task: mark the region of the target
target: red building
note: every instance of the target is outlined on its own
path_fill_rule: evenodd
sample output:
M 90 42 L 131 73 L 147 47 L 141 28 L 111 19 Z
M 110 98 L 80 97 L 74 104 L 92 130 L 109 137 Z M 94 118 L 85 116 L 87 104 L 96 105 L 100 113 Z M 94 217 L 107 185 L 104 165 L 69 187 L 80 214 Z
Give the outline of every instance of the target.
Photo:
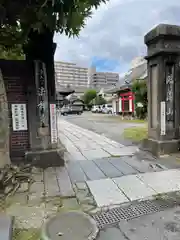
M 130 116 L 134 115 L 135 109 L 135 97 L 133 92 L 132 91 L 131 86 L 127 85 L 122 85 L 121 87 L 117 88 L 117 87 L 108 91 L 113 94 L 112 104 L 113 106 L 113 111 L 115 114 L 119 114 L 124 116 L 128 115 Z

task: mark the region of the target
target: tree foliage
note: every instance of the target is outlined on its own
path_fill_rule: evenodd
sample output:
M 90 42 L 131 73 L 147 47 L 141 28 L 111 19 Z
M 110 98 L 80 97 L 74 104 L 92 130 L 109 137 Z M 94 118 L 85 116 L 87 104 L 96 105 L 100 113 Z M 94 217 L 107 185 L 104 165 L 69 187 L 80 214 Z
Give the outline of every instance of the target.
M 46 28 L 50 29 L 57 32 L 64 33 L 69 36 L 73 35 L 78 35 L 81 28 L 85 26 L 87 17 L 91 17 L 93 8 L 97 8 L 103 1 L 104 3 L 108 0 L 30 0 L 32 1 L 26 0 L 2 0 L 0 4 L 0 45 L 11 46 L 15 43 L 24 43 L 27 39 L 29 33 L 31 29 L 42 31 Z
M 138 118 L 143 119 L 147 116 L 147 106 L 148 102 L 147 95 L 147 82 L 144 80 L 137 80 L 133 82 L 132 86 L 132 90 L 135 94 L 135 101 L 136 113 Z
M 22 49 L 20 45 L 17 45 L 12 48 L 8 48 L 8 49 L 2 46 L 0 46 L 0 59 L 13 60 L 24 60 L 25 57 L 24 56 Z
M 100 96 L 96 96 L 93 102 L 95 105 L 102 105 L 107 103 L 107 102 L 104 98 Z
M 84 93 L 84 94 L 82 98 L 82 100 L 83 100 L 85 105 L 89 105 L 94 98 L 96 98 L 97 93 L 96 90 L 92 89 L 88 90 Z

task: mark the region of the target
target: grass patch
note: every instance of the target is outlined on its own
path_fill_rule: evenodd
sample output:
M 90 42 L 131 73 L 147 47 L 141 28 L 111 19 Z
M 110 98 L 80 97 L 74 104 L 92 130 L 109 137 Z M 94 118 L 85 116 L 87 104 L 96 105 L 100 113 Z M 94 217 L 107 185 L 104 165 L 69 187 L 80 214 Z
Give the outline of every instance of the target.
M 20 229 L 16 228 L 15 230 L 14 228 L 13 236 L 13 240 L 39 240 L 40 238 L 40 233 L 41 233 L 40 229 L 33 228 L 25 229 Z
M 122 118 L 118 116 L 114 118 L 118 118 L 119 121 L 131 123 L 147 123 L 147 120 L 135 119 L 122 119 Z
M 147 123 L 147 120 L 137 119 L 124 119 L 126 118 L 122 119 L 122 116 L 117 116 L 107 115 L 103 115 L 106 117 L 117 120 L 122 122 L 133 123 Z
M 147 127 L 129 127 L 131 128 L 126 128 L 124 131 L 124 138 L 132 140 L 134 142 L 139 142 L 146 138 L 147 138 L 148 132 L 148 131 Z

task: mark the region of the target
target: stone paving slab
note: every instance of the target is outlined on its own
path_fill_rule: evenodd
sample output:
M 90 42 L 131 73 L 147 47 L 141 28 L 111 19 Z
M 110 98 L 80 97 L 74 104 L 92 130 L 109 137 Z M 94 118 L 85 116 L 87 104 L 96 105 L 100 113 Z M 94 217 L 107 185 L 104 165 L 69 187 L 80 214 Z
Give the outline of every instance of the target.
M 102 149 L 94 149 L 90 150 L 85 150 L 87 151 L 83 150 L 81 151 L 83 155 L 86 159 L 91 160 L 101 158 L 110 157 L 111 155 L 107 153 L 107 152 Z
M 127 175 L 129 176 L 125 176 L 118 178 L 114 178 L 113 180 L 118 186 L 121 190 L 129 199 L 131 201 L 146 199 L 148 199 L 157 194 L 154 190 L 139 179 L 138 179 L 136 175 Z
M 87 177 L 81 167 L 79 163 L 80 162 L 76 162 L 70 161 L 72 162 L 68 162 L 66 167 L 72 183 L 81 182 L 85 182 L 87 179 Z
M 55 169 L 54 168 L 50 168 L 44 171 L 44 183 L 45 193 L 47 197 L 61 196 L 60 195 L 60 191 L 57 180 L 56 173 Z
M 81 161 L 87 160 L 88 159 L 84 156 L 83 156 L 81 152 L 74 151 L 72 152 L 71 150 L 70 154 L 71 156 L 71 160 L 78 161 L 80 160 Z
M 104 150 L 110 154 L 112 156 L 121 156 L 122 152 L 122 148 L 115 147 L 111 146 L 105 146 L 107 147 L 103 147 L 103 151 Z M 132 153 L 129 149 L 129 154 L 127 155 L 131 155 Z
M 39 195 L 43 195 L 41 193 L 45 192 L 44 191 L 44 183 L 42 182 L 33 182 L 35 183 L 31 184 L 29 191 L 29 193 L 37 193 Z
M 104 159 L 99 159 L 93 160 L 95 163 L 101 170 L 106 176 L 108 178 L 114 178 L 119 177 L 123 175 L 121 171 L 120 171 L 115 167 L 108 161 L 108 158 Z
M 87 184 L 96 202 L 98 207 L 106 207 L 112 205 L 118 205 L 122 203 L 130 201 L 126 198 L 126 197 L 120 190 L 116 184 L 110 179 L 100 179 L 102 180 L 87 181 Z
M 120 230 L 120 229 L 113 227 L 111 227 L 100 231 L 99 235 L 97 239 L 98 240 L 127 240 L 127 238 L 125 238 L 121 231 Z
M 138 171 L 142 173 L 149 172 L 153 172 L 154 170 L 154 169 L 150 167 L 149 162 L 144 161 L 142 160 L 143 161 L 138 160 L 136 156 L 132 156 L 132 157 L 125 156 L 125 157 L 120 158 L 129 165 L 136 169 Z
M 137 150 L 137 147 L 132 146 L 124 147 L 126 146 L 119 148 L 115 147 L 117 148 L 113 147 L 109 147 L 105 149 L 103 150 L 105 150 L 112 155 L 117 156 L 115 155 L 120 156 L 130 156 L 134 155 Z
M 114 166 L 125 175 L 132 174 L 137 174 L 138 172 L 136 169 L 127 164 L 122 160 L 120 159 L 122 158 L 116 158 L 114 157 L 113 159 L 113 157 L 109 159 L 109 162 Z
M 96 180 L 106 178 L 105 174 L 101 171 L 93 161 L 81 161 L 80 164 L 88 179 L 89 180 Z
M 61 125 L 60 135 L 63 132 L 63 136 L 62 141 L 65 146 L 70 154 L 74 157 L 74 160 L 84 160 L 84 158 L 90 160 L 98 159 L 106 157 L 115 156 L 128 156 L 132 155 L 137 151 L 137 147 L 133 146 L 129 147 L 125 147 L 125 146 L 114 141 L 108 138 L 107 137 L 82 128 L 68 122 L 64 120 L 60 119 L 57 124 Z M 69 139 L 63 140 L 65 139 L 64 135 Z M 75 153 L 79 151 L 81 153 Z
M 75 196 L 75 193 L 72 186 L 67 170 L 65 167 L 57 167 L 56 170 L 56 174 L 58 183 L 60 190 L 61 196 L 64 197 L 70 197 Z
M 151 215 L 143 216 L 140 218 L 135 219 L 128 221 L 122 221 L 119 223 L 119 227 L 122 233 L 123 233 L 127 240 L 152 240 L 150 239 L 159 240 L 176 240 L 180 239 L 180 208 L 178 207 L 176 208 L 167 210 L 162 212 L 156 213 Z
M 142 181 L 152 188 L 158 193 L 160 194 L 165 193 L 176 191 L 178 191 L 180 190 L 180 186 L 177 181 L 177 176 L 179 176 L 180 178 L 180 171 L 178 170 L 168 170 L 166 171 L 156 172 L 141 174 L 137 175 Z
M 97 149 L 97 144 L 94 143 L 94 144 L 88 141 L 87 140 L 82 142 L 79 140 L 78 142 L 74 142 L 75 146 L 79 149 L 83 150 L 96 149 Z
M 130 200 L 131 201 L 146 199 L 150 199 L 158 194 L 165 194 L 171 192 L 175 192 L 180 190 L 179 185 L 173 178 L 173 173 L 176 179 L 180 177 L 180 170 L 167 170 L 169 171 L 156 172 L 125 176 L 113 179 L 104 179 L 92 181 L 87 181 L 88 186 L 99 208 L 100 207 L 109 206 L 114 205 L 121 204 Z
M 123 145 L 116 142 L 104 136 L 82 128 L 61 119 L 57 122 L 61 127 L 59 133 L 60 139 L 62 133 L 62 142 L 68 151 L 72 156 L 74 160 L 84 160 L 86 159 L 91 160 L 114 156 L 132 155 L 136 150 L 136 148 L 132 146 L 131 148 L 127 148 Z

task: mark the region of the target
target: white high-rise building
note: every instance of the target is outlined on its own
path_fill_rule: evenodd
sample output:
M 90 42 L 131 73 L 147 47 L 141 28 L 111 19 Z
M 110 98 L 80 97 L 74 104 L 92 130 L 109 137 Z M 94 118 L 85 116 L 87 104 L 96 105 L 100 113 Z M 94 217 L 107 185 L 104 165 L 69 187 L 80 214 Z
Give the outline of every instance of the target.
M 86 68 L 80 67 L 73 63 L 63 62 L 55 62 L 55 66 L 56 82 L 58 84 L 65 87 L 70 86 L 74 88 L 77 87 L 88 87 L 88 68 Z
M 119 75 L 118 73 L 108 72 L 101 72 L 91 71 L 91 75 L 89 77 L 90 80 L 88 81 L 90 82 L 89 85 L 94 88 L 100 90 L 98 89 L 114 86 L 119 82 Z
M 106 72 L 97 72 L 95 67 L 86 68 L 75 65 L 77 64 L 59 61 L 55 62 L 55 66 L 56 84 L 60 86 L 65 87 L 70 86 L 79 95 L 83 94 L 88 88 L 93 88 L 99 90 L 102 88 L 106 87 L 110 87 L 116 85 L 119 81 L 119 75 L 118 73 Z

